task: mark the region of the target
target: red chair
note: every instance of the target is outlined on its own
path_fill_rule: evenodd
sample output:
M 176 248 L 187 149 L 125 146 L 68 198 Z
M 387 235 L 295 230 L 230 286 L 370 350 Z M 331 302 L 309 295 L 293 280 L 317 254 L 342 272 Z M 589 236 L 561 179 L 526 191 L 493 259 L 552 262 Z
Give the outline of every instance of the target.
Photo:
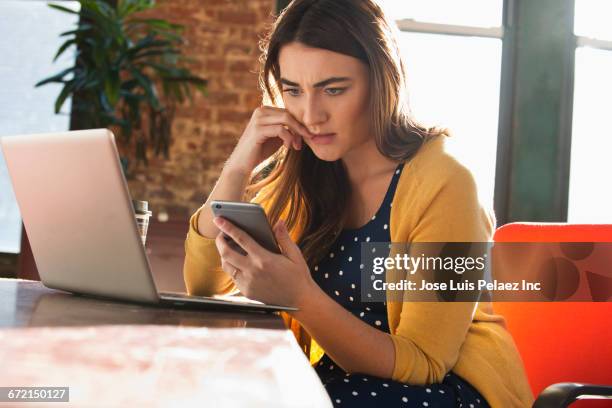
M 580 384 L 557 384 L 567 382 L 607 385 L 612 384 L 612 302 L 546 302 L 524 302 L 520 303 L 506 302 L 496 302 L 494 306 L 495 311 L 504 316 L 522 357 L 534 396 L 538 395 L 548 386 L 548 391 L 539 397 L 534 406 L 567 406 L 580 394 L 595 394 L 612 396 L 612 387 L 593 388 L 580 388 Z M 494 242 L 612 242 L 612 225 L 580 225 L 543 223 L 511 223 L 498 228 L 494 236 Z M 572 406 L 607 407 L 612 406 L 612 400 L 581 400 Z

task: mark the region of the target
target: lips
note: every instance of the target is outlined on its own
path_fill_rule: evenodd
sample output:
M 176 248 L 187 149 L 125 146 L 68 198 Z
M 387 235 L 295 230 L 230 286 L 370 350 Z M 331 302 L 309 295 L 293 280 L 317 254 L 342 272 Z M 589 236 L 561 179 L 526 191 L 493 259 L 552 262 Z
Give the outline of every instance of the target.
M 324 133 L 320 133 L 318 134 L 312 134 L 311 139 L 314 139 L 318 137 L 326 137 L 335 135 L 335 133 L 328 133 L 322 134 Z
M 332 144 L 334 140 L 335 133 L 329 133 L 325 134 L 319 134 L 315 135 L 310 139 L 311 143 L 319 145 L 323 145 Z

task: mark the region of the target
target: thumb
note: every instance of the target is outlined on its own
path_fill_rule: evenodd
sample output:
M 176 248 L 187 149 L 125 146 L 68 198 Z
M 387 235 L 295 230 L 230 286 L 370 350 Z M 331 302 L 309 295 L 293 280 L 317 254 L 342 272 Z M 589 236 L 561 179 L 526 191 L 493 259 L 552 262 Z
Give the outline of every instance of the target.
M 279 220 L 276 224 L 274 229 L 274 233 L 278 243 L 281 247 L 282 252 L 288 257 L 292 260 L 296 260 L 296 256 L 301 256 L 301 252 L 297 246 L 293 241 L 290 236 L 286 226 L 283 220 Z

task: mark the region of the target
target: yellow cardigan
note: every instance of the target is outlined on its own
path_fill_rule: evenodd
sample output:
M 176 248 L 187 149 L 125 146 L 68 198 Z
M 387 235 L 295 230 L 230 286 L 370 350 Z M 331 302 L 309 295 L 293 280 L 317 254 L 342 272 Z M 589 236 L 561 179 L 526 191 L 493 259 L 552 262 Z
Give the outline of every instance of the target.
M 474 386 L 487 400 L 492 407 L 525 407 L 533 404 L 533 396 L 529 387 L 520 356 L 501 316 L 494 313 L 490 302 L 389 302 L 387 308 L 390 334 L 395 350 L 395 362 L 392 379 L 403 383 L 419 385 L 442 382 L 445 375 L 451 370 Z M 446 136 L 440 136 L 423 145 L 416 155 L 405 164 L 393 198 L 390 219 L 391 242 L 486 242 L 491 240 L 495 224 L 494 215 L 480 203 L 472 174 L 446 150 Z M 195 295 L 225 294 L 235 289 L 233 281 L 220 267 L 221 263 L 214 240 L 203 237 L 197 231 L 198 211 L 190 218 L 190 227 L 185 243 L 184 277 L 188 293 Z M 283 313 L 284 320 L 314 365 L 324 353 L 298 323 L 288 315 Z M 296 242 L 300 232 L 299 226 L 289 233 Z M 265 209 L 267 202 L 260 202 Z M 258 202 L 259 194 L 253 201 Z

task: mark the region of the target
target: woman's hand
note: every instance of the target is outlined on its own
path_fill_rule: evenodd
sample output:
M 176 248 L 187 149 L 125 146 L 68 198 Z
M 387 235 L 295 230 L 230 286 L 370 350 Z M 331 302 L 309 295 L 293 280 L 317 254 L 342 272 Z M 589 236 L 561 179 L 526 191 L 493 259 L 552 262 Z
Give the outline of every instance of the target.
M 225 165 L 244 170 L 245 174 L 249 174 L 256 166 L 274 153 L 283 145 L 288 149 L 292 147 L 299 151 L 302 146 L 302 137 L 309 137 L 310 135 L 307 129 L 290 114 L 286 109 L 268 106 L 263 106 L 255 109 L 248 124 Z
M 216 217 L 212 220 L 221 231 L 216 238 L 216 245 L 222 260 L 222 269 L 231 276 L 241 293 L 246 297 L 266 303 L 298 307 L 316 285 L 312 278 L 308 267 L 299 248 L 292 240 L 283 221 L 279 221 L 273 229 L 277 241 L 283 254 L 275 254 L 262 247 L 249 235 L 226 219 L 220 217 Z M 224 237 L 224 233 L 230 237 L 245 251 L 246 255 L 240 253 L 231 247 Z

